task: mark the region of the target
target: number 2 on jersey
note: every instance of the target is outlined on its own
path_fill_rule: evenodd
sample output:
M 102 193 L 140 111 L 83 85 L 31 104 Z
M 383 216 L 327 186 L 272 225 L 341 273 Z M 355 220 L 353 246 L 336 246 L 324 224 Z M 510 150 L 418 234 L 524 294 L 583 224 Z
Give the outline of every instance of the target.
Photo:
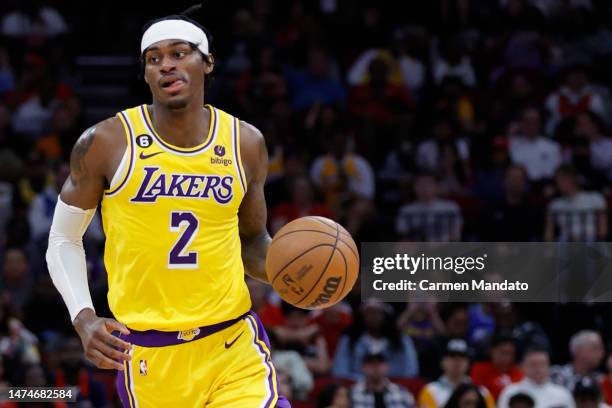
M 172 211 L 170 221 L 170 232 L 181 232 L 182 226 L 187 225 L 172 248 L 169 254 L 168 268 L 172 269 L 196 269 L 198 266 L 198 252 L 188 252 L 187 248 L 192 242 L 198 230 L 198 220 L 194 214 L 190 212 L 184 212 Z

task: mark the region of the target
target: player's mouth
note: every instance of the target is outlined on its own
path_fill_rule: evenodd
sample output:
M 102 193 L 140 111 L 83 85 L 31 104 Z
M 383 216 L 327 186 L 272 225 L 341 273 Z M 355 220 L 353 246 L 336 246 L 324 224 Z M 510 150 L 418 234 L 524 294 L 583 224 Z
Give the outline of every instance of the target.
M 183 79 L 177 76 L 171 76 L 161 80 L 160 83 L 162 89 L 169 93 L 174 93 L 178 92 L 183 88 L 186 83 Z

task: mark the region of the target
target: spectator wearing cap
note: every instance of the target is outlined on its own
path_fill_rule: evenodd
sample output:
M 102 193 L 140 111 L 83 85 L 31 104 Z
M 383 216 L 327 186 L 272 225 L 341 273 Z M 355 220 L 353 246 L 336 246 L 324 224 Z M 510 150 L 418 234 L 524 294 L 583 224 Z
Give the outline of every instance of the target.
M 386 357 L 383 353 L 368 353 L 363 357 L 362 364 L 363 377 L 351 388 L 351 399 L 353 408 L 376 408 L 380 407 L 391 408 L 411 408 L 415 406 L 414 398 L 410 392 L 397 384 L 392 383 L 388 377 L 389 369 L 389 364 Z
M 471 384 L 471 379 L 467 374 L 469 369 L 470 361 L 470 351 L 466 341 L 457 337 L 448 341 L 444 355 L 441 362 L 443 373 L 441 377 L 435 381 L 429 383 L 421 390 L 418 401 L 418 405 L 422 408 L 437 408 L 444 407 L 457 387 L 463 384 Z M 484 399 L 488 408 L 496 407 L 493 397 L 486 388 L 481 386 L 479 390 Z
M 332 371 L 332 376 L 358 380 L 362 375 L 361 364 L 365 355 L 369 353 L 381 353 L 386 356 L 389 367 L 388 376 L 393 377 L 401 377 L 408 378 L 418 376 L 419 370 L 417 355 L 411 336 L 401 334 L 395 323 L 393 316 L 393 309 L 388 304 L 374 301 L 367 301 L 361 307 L 361 313 L 356 315 L 355 324 L 349 329 L 348 333 L 342 336 L 339 342 L 334 359 Z
M 576 408 L 605 408 L 609 406 L 602 401 L 601 390 L 597 382 L 593 377 L 586 376 L 579 379 L 574 386 L 573 391 L 573 395 L 576 406 Z
M 541 348 L 532 348 L 525 351 L 523 356 L 522 367 L 525 377 L 522 381 L 507 386 L 502 392 L 498 400 L 497 408 L 508 408 L 511 397 L 519 393 L 523 393 L 531 396 L 535 402 L 535 408 L 560 407 L 575 408 L 572 396 L 567 389 L 551 382 L 550 377 L 550 361 L 548 351 Z
M 542 128 L 540 111 L 536 108 L 532 107 L 528 107 L 522 111 L 520 123 L 510 130 L 510 156 L 513 163 L 524 166 L 531 181 L 540 181 L 552 178 L 556 170 L 561 164 L 562 160 L 561 151 L 559 144 L 543 136 L 541 132 Z
M 571 337 L 569 346 L 572 357 L 572 361 L 566 365 L 558 366 L 553 366 L 551 370 L 551 378 L 554 383 L 570 389 L 576 384 L 578 380 L 585 376 L 594 377 L 599 377 L 600 373 L 597 370 L 605 356 L 605 352 L 601 336 L 597 331 L 585 330 L 577 333 Z
M 535 402 L 533 398 L 527 394 L 523 393 L 517 393 L 510 398 L 509 403 L 509 408 L 534 408 Z
M 556 173 L 555 181 L 561 196 L 551 201 L 548 207 L 548 214 L 546 219 L 545 238 L 549 242 L 555 239 L 555 229 L 558 230 L 557 241 L 593 241 L 605 239 L 608 235 L 608 217 L 606 212 L 607 206 L 604 196 L 596 191 L 582 191 L 579 184 L 575 170 L 570 166 L 562 166 Z
M 515 342 L 512 336 L 508 334 L 499 334 L 491 341 L 490 356 L 488 361 L 479 362 L 475 363 L 472 367 L 470 376 L 475 384 L 486 387 L 492 394 L 496 400 L 503 389 L 503 388 L 510 384 L 522 380 L 523 374 L 520 368 L 515 364 L 516 352 L 516 347 Z

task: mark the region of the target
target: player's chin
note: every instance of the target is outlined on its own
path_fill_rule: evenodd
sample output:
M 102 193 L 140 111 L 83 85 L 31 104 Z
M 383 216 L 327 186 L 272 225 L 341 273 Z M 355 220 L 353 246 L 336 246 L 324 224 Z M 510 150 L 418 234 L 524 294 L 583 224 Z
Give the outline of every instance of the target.
M 164 99 L 162 102 L 168 109 L 181 109 L 186 108 L 188 104 L 189 98 L 183 95 L 175 95 Z

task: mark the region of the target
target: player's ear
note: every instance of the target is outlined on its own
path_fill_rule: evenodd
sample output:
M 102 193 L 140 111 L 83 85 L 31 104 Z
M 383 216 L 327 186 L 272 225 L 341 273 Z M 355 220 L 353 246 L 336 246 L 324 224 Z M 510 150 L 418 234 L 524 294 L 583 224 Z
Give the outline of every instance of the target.
M 203 59 L 205 60 L 205 73 L 206 75 L 211 74 L 214 68 L 214 58 L 213 54 L 209 53 L 207 59 Z

